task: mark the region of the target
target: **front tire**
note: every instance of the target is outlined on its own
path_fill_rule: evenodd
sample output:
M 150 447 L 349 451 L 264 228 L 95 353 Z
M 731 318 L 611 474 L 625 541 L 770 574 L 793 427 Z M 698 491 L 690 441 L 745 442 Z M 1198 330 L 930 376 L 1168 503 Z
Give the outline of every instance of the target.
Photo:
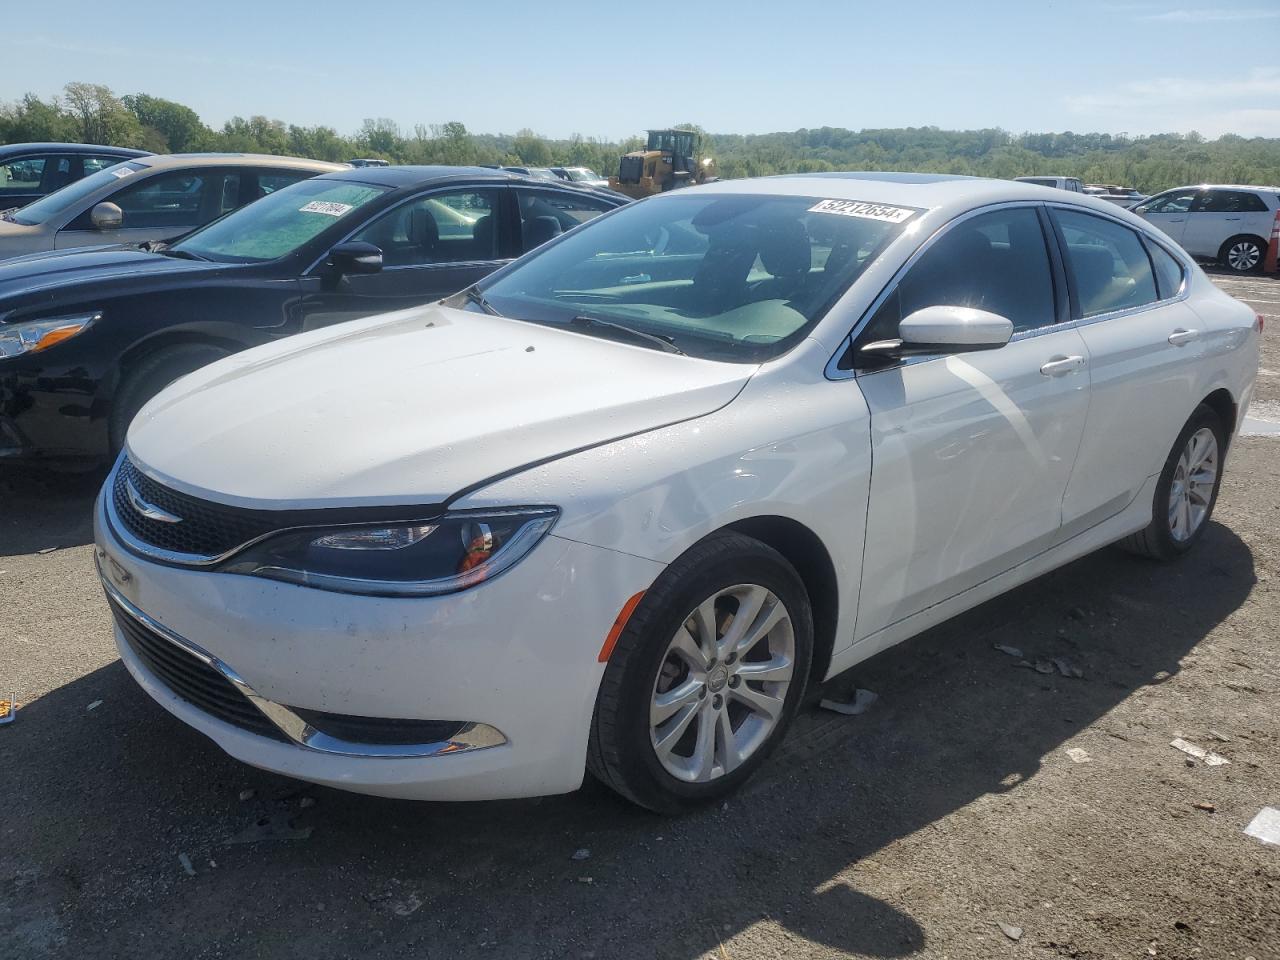
M 1260 267 L 1265 255 L 1265 245 L 1260 239 L 1250 236 L 1236 236 L 1225 242 L 1219 252 L 1219 262 L 1234 273 L 1246 274 L 1256 272 Z
M 1211 517 L 1221 484 L 1223 461 L 1227 446 L 1226 430 L 1218 414 L 1206 404 L 1197 407 L 1175 441 L 1157 483 L 1151 523 L 1142 531 L 1122 541 L 1120 545 L 1131 552 L 1162 561 L 1172 560 L 1188 552 L 1202 537 Z
M 109 422 L 109 438 L 112 456 L 123 447 L 129 425 L 145 403 L 174 381 L 191 372 L 228 355 L 227 351 L 208 344 L 186 343 L 160 349 L 141 360 L 127 376 L 113 398 Z
M 813 627 L 809 597 L 794 567 L 776 551 L 756 539 L 725 532 L 705 539 L 672 564 L 646 593 L 617 642 L 602 680 L 590 736 L 588 767 L 598 779 L 637 804 L 660 813 L 679 813 L 729 795 L 752 775 L 783 736 L 802 700 L 812 657 Z

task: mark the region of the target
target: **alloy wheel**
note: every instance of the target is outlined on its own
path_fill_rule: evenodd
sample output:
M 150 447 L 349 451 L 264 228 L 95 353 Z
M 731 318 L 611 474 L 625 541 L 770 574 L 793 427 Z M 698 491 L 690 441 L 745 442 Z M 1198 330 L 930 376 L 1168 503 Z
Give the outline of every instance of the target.
M 660 764 L 670 775 L 687 782 L 705 782 L 721 778 L 743 764 L 765 742 L 782 717 L 784 705 L 795 667 L 795 637 L 791 616 L 779 598 L 762 585 L 742 584 L 724 588 L 701 602 L 684 621 L 669 642 L 652 691 L 650 707 L 650 741 Z
M 1227 250 L 1227 263 L 1230 268 L 1238 272 L 1247 272 L 1253 270 L 1258 264 L 1261 258 L 1261 251 L 1256 243 L 1249 241 L 1237 241 Z
M 1204 522 L 1211 504 L 1219 467 L 1219 449 L 1215 433 L 1207 427 L 1202 427 L 1190 436 L 1180 456 L 1171 481 L 1168 509 L 1168 520 L 1170 532 L 1175 541 L 1184 542 L 1190 539 Z

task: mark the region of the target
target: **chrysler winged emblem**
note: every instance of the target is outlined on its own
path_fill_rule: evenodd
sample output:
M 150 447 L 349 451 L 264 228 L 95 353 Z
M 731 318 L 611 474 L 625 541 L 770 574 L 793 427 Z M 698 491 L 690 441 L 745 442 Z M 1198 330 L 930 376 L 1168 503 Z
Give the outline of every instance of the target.
M 181 523 L 181 518 L 165 511 L 151 503 L 142 496 L 131 479 L 126 477 L 125 482 L 126 491 L 130 504 L 139 514 L 148 519 L 165 523 Z

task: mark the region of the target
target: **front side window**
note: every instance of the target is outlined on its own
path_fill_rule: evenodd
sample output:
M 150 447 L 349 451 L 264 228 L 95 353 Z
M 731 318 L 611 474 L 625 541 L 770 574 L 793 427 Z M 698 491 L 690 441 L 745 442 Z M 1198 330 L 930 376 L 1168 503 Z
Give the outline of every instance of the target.
M 50 158 L 41 156 L 29 156 L 0 163 L 0 196 L 11 193 L 27 193 L 39 189 L 45 168 Z
M 201 222 L 201 213 L 207 192 L 214 198 L 214 207 L 208 219 L 220 212 L 221 191 L 223 176 L 217 172 L 201 171 L 182 171 L 158 175 L 124 188 L 108 199 L 120 207 L 124 215 L 123 228 L 155 228 L 187 226 Z
M 1085 318 L 1156 302 L 1158 296 L 1150 259 L 1137 233 L 1119 223 L 1083 213 L 1058 209 L 1053 212 L 1065 240 L 1067 265 L 1075 286 L 1079 315 Z
M 510 271 L 480 285 L 486 298 L 502 314 L 551 325 L 572 327 L 588 335 L 625 339 L 624 334 L 589 321 L 599 320 L 668 341 L 690 355 L 752 364 L 780 355 L 797 344 L 915 214 L 913 208 L 806 197 L 705 193 L 689 190 L 622 207 L 526 258 Z
M 198 258 L 226 262 L 258 262 L 276 259 L 291 254 L 326 230 L 357 215 L 359 210 L 386 192 L 387 188 L 360 183 L 320 179 L 309 179 L 282 188 L 193 233 L 174 246 L 175 250 L 184 251 Z
M 1056 322 L 1053 280 L 1045 238 L 1036 210 L 1020 206 L 983 214 L 958 222 L 925 251 L 878 310 L 863 336 L 865 342 L 897 338 L 900 320 L 927 306 L 959 306 L 979 309 L 1003 316 L 1012 322 L 1015 332 L 1043 327 Z
M 383 263 L 390 267 L 497 260 L 499 190 L 492 189 L 468 189 L 434 194 L 404 203 L 375 220 L 351 239 L 373 243 L 383 251 Z
M 1174 191 L 1161 195 L 1143 205 L 1143 212 L 1161 214 L 1177 214 L 1189 212 L 1197 197 L 1197 190 Z
M 149 168 L 147 164 L 132 161 L 116 164 L 77 181 L 28 205 L 13 215 L 14 222 L 25 225 L 38 225 L 67 213 L 80 205 L 81 201 L 105 187 L 128 179 Z
M 613 208 L 614 204 L 589 197 L 578 197 L 570 194 L 548 191 L 517 190 L 521 221 L 522 252 L 527 252 L 582 223 L 586 222 Z
M 83 171 L 85 176 L 91 175 L 121 162 L 123 158 L 114 156 L 87 156 L 83 158 Z

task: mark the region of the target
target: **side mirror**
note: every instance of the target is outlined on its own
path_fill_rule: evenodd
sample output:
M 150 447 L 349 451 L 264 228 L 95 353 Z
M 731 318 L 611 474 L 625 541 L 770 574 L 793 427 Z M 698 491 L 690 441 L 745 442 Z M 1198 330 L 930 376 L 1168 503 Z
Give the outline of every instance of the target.
M 123 224 L 124 217 L 122 209 L 113 202 L 100 202 L 91 209 L 90 220 L 93 227 L 99 230 L 110 230 L 119 229 Z
M 873 342 L 862 347 L 860 353 L 867 356 L 877 356 L 893 359 L 909 356 L 951 354 L 997 349 L 1007 344 L 1013 335 L 1013 324 L 1008 318 L 986 311 L 965 307 L 938 305 L 923 308 L 910 314 L 899 323 L 899 339 Z
M 383 251 L 374 244 L 361 241 L 348 241 L 334 246 L 329 252 L 328 263 L 340 275 L 363 274 L 373 274 L 381 271 L 383 267 Z
M 1149 204 L 1141 203 L 1130 208 L 1135 214 L 1142 214 L 1147 212 L 1149 208 Z

